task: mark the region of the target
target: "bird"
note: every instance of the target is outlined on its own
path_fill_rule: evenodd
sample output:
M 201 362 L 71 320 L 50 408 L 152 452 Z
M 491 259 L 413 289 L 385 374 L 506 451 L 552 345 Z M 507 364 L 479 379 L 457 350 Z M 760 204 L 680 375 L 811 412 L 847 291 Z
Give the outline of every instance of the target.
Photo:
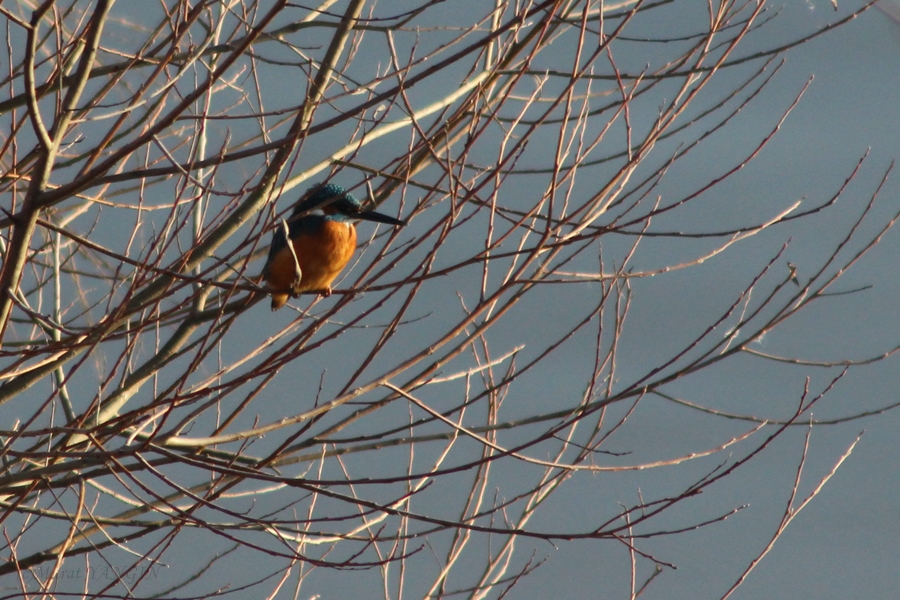
M 287 221 L 288 236 L 282 223 L 275 231 L 263 271 L 263 277 L 271 294 L 271 311 L 279 310 L 289 299 L 303 292 L 316 291 L 325 296 L 331 295 L 331 284 L 345 267 L 355 251 L 357 238 L 354 221 L 365 220 L 397 226 L 405 226 L 407 222 L 370 210 L 364 210 L 362 202 L 341 186 L 331 183 L 312 186 L 296 205 Z M 320 209 L 323 214 L 310 214 Z

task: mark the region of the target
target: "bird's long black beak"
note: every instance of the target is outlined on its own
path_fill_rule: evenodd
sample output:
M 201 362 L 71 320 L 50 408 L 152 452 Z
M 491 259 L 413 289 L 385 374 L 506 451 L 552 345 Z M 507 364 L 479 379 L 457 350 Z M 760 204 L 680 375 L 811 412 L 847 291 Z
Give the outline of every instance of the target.
M 407 224 L 405 221 L 398 219 L 373 211 L 361 211 L 353 215 L 354 218 L 387 224 L 397 226 L 404 226 Z

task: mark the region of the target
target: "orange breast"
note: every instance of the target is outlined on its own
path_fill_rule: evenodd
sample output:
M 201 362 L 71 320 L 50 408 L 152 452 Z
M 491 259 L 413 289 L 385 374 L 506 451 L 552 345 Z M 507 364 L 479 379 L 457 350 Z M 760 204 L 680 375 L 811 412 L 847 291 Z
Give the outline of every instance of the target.
M 287 294 L 318 290 L 330 290 L 331 284 L 350 260 L 356 247 L 356 230 L 350 222 L 325 219 L 315 233 L 305 232 L 291 241 L 301 270 L 300 284 L 294 285 L 296 274 L 294 257 L 288 248 L 284 248 L 273 257 L 267 269 L 266 280 L 271 290 L 285 292 L 281 294 L 273 294 L 273 310 L 281 307 L 287 300 Z

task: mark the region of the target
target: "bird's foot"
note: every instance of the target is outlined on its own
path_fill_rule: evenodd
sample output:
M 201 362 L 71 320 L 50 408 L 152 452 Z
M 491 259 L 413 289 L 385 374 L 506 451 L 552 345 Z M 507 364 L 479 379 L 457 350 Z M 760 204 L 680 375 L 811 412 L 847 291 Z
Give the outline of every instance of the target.
M 301 289 L 301 278 L 297 275 L 292 281 L 290 285 L 290 294 L 292 298 L 296 299 L 300 297 L 301 292 L 300 287 Z

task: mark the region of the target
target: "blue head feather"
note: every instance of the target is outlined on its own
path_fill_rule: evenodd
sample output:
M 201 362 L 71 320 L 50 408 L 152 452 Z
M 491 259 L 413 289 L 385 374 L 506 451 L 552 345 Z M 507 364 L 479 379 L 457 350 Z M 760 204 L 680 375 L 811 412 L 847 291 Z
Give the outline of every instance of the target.
M 362 210 L 362 203 L 349 192 L 339 185 L 329 183 L 318 186 L 314 186 L 307 191 L 307 197 L 296 205 L 292 213 L 292 217 L 304 215 L 318 209 L 322 209 L 328 215 L 343 215 L 350 216 Z

